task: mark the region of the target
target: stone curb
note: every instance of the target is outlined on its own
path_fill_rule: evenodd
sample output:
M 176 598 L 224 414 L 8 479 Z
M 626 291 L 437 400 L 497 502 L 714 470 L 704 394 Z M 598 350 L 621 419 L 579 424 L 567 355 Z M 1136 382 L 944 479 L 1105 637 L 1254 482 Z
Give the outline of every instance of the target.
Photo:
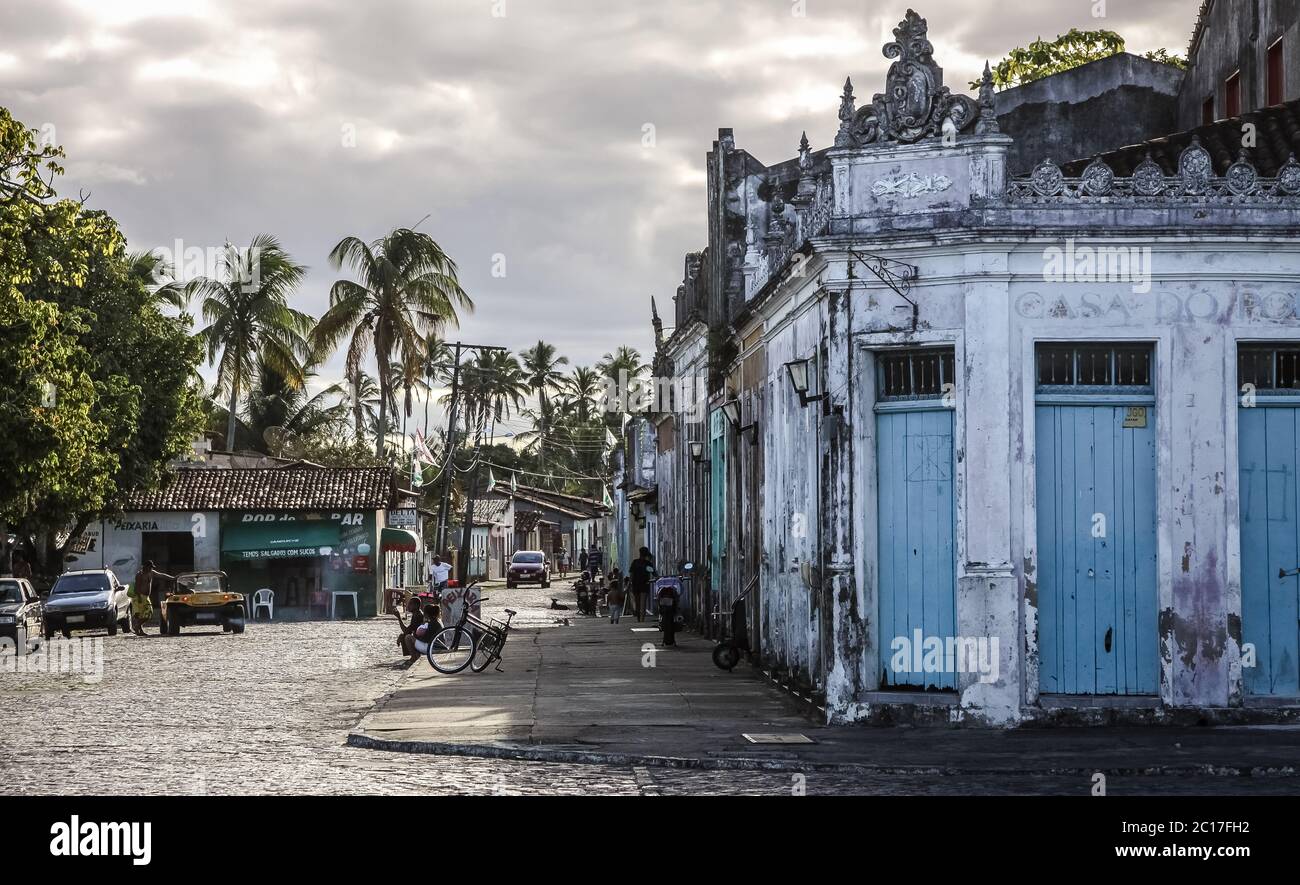
M 1090 777 L 1096 773 L 1113 776 L 1297 777 L 1300 773 L 1294 766 L 1256 767 L 1204 764 L 1197 765 L 1103 768 L 1085 767 L 1013 768 L 962 768 L 947 766 L 896 766 L 740 757 L 701 758 L 619 753 L 505 744 L 461 744 L 440 742 L 380 739 L 353 731 L 346 739 L 347 746 L 376 751 L 578 764 L 630 766 L 650 766 L 683 769 L 797 772 L 821 772 L 872 775 L 1007 776 L 1071 776 Z

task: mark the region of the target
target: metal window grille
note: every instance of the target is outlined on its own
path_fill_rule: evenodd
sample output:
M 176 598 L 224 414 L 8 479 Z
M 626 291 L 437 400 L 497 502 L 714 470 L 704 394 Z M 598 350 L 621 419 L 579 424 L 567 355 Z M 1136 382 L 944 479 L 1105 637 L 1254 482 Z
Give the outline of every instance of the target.
M 942 398 L 945 393 L 945 385 L 955 384 L 955 352 L 953 348 L 916 348 L 904 350 L 879 352 L 876 356 L 877 364 L 877 401 L 892 401 Z
M 1150 390 L 1152 386 L 1153 350 L 1150 344 L 1099 344 L 1043 343 L 1036 346 L 1037 382 L 1038 388 L 1113 388 L 1127 390 L 1137 389 Z
M 1243 345 L 1238 348 L 1238 389 L 1250 384 L 1258 391 L 1300 391 L 1300 345 L 1293 344 L 1271 345 Z

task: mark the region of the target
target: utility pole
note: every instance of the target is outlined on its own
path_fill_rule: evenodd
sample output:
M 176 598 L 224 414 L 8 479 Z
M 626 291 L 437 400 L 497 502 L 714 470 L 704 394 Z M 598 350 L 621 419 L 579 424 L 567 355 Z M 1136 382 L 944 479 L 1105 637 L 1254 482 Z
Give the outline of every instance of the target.
M 460 363 L 462 350 L 489 351 L 504 351 L 508 348 L 487 345 L 467 344 L 458 341 L 451 345 L 454 349 L 454 362 L 451 389 L 451 401 L 448 414 L 448 427 L 446 441 L 446 457 L 443 469 L 444 474 L 443 491 L 439 507 L 438 528 L 435 548 L 435 552 L 440 555 L 446 552 L 450 498 L 455 471 L 454 458 L 456 450 L 456 440 L 460 386 Z

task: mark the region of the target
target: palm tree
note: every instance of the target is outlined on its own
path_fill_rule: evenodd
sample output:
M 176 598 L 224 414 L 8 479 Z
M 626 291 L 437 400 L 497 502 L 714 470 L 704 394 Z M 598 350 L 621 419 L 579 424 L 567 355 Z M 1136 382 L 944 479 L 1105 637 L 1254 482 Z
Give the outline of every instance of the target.
M 642 363 L 640 353 L 634 348 L 627 346 L 620 346 L 612 353 L 606 353 L 601 361 L 597 363 L 596 369 L 603 375 L 612 379 L 616 382 L 620 382 L 620 371 L 626 371 L 629 383 L 637 380 L 647 367 Z
M 174 280 L 174 269 L 166 263 L 162 256 L 150 251 L 132 252 L 126 257 L 128 276 L 143 283 L 159 302 L 173 307 L 183 314 L 188 307 L 192 292 L 192 288 Z
M 458 323 L 457 309 L 473 310 L 473 303 L 458 282 L 456 264 L 429 235 L 400 228 L 369 244 L 353 236 L 344 237 L 333 249 L 329 258 L 336 270 L 348 265 L 361 280 L 340 279 L 331 288 L 330 307 L 312 332 L 312 343 L 319 350 L 332 350 L 344 337 L 350 338 L 345 363 L 349 375 L 357 371 L 369 353 L 374 355 L 380 387 L 378 427 L 387 429 L 391 381 L 386 369 L 396 356 L 405 367 L 416 354 L 423 361 L 426 334 Z M 376 442 L 376 454 L 383 458 L 386 441 L 382 432 Z
M 207 325 L 197 334 L 206 346 L 208 361 L 218 365 L 217 387 L 228 394 L 227 449 L 233 449 L 240 394 L 255 378 L 259 361 L 280 373 L 289 385 L 301 386 L 304 381 L 302 364 L 312 353 L 307 341 L 312 318 L 288 306 L 288 297 L 300 283 L 307 268 L 294 262 L 275 237 L 265 233 L 256 237 L 244 252 L 228 244 L 222 260 L 221 279 L 201 278 L 191 284 L 194 294 L 201 299 L 201 313 Z
M 549 404 L 549 391 L 559 388 L 565 377 L 558 367 L 569 363 L 567 356 L 558 356 L 554 346 L 543 341 L 539 340 L 535 346 L 522 352 L 521 357 L 526 382 L 530 389 L 538 395 L 540 403 Z
M 473 365 L 474 373 L 482 378 L 480 407 L 492 423 L 491 438 L 495 437 L 495 423 L 509 417 L 513 411 L 522 407 L 529 389 L 521 366 L 517 358 L 504 351 L 481 352 Z
M 268 446 L 267 431 L 271 428 L 279 428 L 291 434 L 302 437 L 328 432 L 345 421 L 349 406 L 343 399 L 347 394 L 342 384 L 329 385 L 314 395 L 309 395 L 306 385 L 293 385 L 279 372 L 259 359 L 259 369 L 256 383 L 250 391 L 246 404 L 243 423 L 254 447 L 266 451 Z M 304 383 L 316 376 L 317 363 L 311 362 L 303 367 Z
M 563 379 L 562 385 L 566 404 L 574 410 L 579 424 L 586 425 L 590 418 L 590 411 L 602 389 L 601 376 L 598 372 L 588 367 L 580 366 L 575 368 L 569 376 Z
M 347 385 L 345 389 L 345 402 L 348 409 L 352 412 L 355 438 L 358 442 L 364 439 L 366 427 L 378 427 L 379 387 L 373 377 L 359 368 L 347 376 Z

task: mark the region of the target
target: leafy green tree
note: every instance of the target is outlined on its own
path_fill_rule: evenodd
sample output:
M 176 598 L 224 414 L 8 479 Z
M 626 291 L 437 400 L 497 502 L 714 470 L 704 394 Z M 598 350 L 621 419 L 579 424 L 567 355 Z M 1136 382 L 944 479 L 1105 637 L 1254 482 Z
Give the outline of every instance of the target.
M 7 540 L 10 530 L 22 538 L 63 529 L 74 513 L 103 509 L 114 489 L 112 475 L 118 459 L 109 451 L 110 429 L 95 413 L 95 384 L 91 377 L 89 356 L 77 341 L 86 328 L 76 319 L 67 317 L 52 303 L 26 300 L 13 286 L 0 287 L 0 364 L 6 368 L 0 375 L 0 518 L 0 575 L 10 571 L 12 553 Z
M 1106 29 L 1087 31 L 1075 28 L 1049 42 L 1039 37 L 1026 47 L 1015 48 L 992 68 L 993 84 L 1000 89 L 1022 85 L 1125 51 L 1125 39 L 1117 33 Z M 1149 59 L 1182 68 L 1186 68 L 1186 60 L 1163 49 L 1144 54 Z M 973 80 L 970 85 L 972 89 L 979 89 L 980 80 Z
M 47 575 L 60 573 L 67 547 L 91 521 L 114 512 L 128 493 L 156 485 L 166 461 L 187 449 L 200 424 L 199 400 L 193 380 L 200 351 L 179 323 L 160 312 L 158 298 L 133 267 L 117 224 L 102 211 L 87 211 L 75 200 L 54 201 L 61 149 L 39 145 L 34 135 L 0 108 L 0 294 L 6 302 L 0 313 L 0 327 L 8 343 L 38 339 L 50 362 L 5 359 L 0 365 L 28 366 L 26 378 L 19 372 L 2 383 L 14 386 L 1 396 L 16 410 L 3 427 L 23 450 L 11 449 L 6 457 L 20 458 L 13 463 L 0 462 L 0 474 L 21 478 L 22 501 L 7 498 L 4 521 L 13 528 L 34 564 Z M 43 413 L 27 412 L 33 383 L 41 385 Z M 42 437 L 41 419 L 56 416 L 58 428 Z M 41 439 L 58 442 L 51 451 L 42 450 Z
M 429 235 L 398 228 L 369 244 L 353 236 L 343 238 L 334 248 L 329 257 L 334 268 L 350 267 L 360 280 L 340 279 L 331 288 L 329 308 L 312 332 L 312 342 L 317 351 L 331 351 L 345 338 L 349 339 L 345 362 L 347 374 L 353 377 L 370 355 L 375 359 L 380 388 L 378 426 L 389 427 L 389 407 L 392 399 L 390 375 L 385 370 L 396 356 L 404 366 L 420 365 L 426 354 L 425 335 L 458 323 L 457 309 L 473 310 L 473 303 L 458 281 L 456 264 Z M 383 458 L 387 435 L 381 432 L 376 441 L 376 454 Z

